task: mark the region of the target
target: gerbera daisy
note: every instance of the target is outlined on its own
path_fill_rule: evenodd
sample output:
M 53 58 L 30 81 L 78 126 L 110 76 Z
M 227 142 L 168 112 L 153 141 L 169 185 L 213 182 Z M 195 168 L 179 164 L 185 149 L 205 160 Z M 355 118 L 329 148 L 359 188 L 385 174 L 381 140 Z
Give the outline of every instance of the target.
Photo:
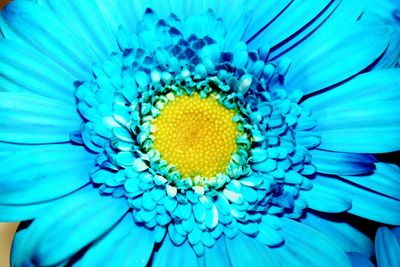
M 193 1 L 19 0 L 9 4 L 1 13 L 0 70 L 0 221 L 24 221 L 14 240 L 12 255 L 12 266 L 247 266 L 352 266 L 359 256 L 367 259 L 373 256 L 372 240 L 352 222 L 365 219 L 389 225 L 400 225 L 400 170 L 397 165 L 380 161 L 376 155 L 400 150 L 400 70 L 395 68 L 400 51 L 398 33 L 387 25 L 362 19 L 364 2 L 356 0 L 286 1 Z

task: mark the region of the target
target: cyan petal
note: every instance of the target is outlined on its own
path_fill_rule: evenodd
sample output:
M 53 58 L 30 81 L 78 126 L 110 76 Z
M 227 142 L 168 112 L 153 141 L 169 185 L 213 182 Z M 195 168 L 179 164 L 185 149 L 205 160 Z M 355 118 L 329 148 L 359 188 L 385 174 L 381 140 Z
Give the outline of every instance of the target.
M 302 105 L 312 109 L 314 111 L 323 110 L 332 106 L 347 104 L 363 103 L 367 104 L 375 101 L 386 100 L 397 100 L 400 96 L 400 92 L 398 89 L 400 85 L 400 69 L 387 69 L 383 70 L 377 70 L 361 74 L 329 91 L 311 97 L 302 103 Z
M 193 249 L 190 245 L 189 242 L 185 242 L 179 246 L 177 246 L 173 243 L 171 241 L 169 237 L 166 237 L 163 241 L 160 248 L 154 255 L 152 266 L 169 267 L 174 267 L 191 266 L 195 267 L 198 266 L 198 259 Z
M 314 229 L 306 225 L 290 219 L 282 218 L 282 232 L 285 242 L 283 246 L 276 248 L 272 248 L 272 252 L 281 261 L 283 266 L 291 266 L 295 267 L 306 266 L 317 266 L 334 267 L 336 266 L 351 267 L 351 263 L 347 256 L 341 248 L 325 236 Z
M 253 6 L 254 13 L 250 22 L 249 26 L 246 30 L 243 36 L 242 40 L 246 41 L 246 42 L 253 38 L 258 32 L 262 30 L 266 27 L 268 23 L 278 16 L 279 16 L 282 11 L 290 5 L 294 1 L 286 0 L 272 0 L 270 1 L 254 1 L 254 8 Z M 255 43 L 254 46 L 258 46 Z M 250 44 L 251 46 L 251 41 Z
M 7 85 L 2 82 L 0 90 L 3 89 L 10 92 L 15 91 L 15 86 L 19 87 L 19 91 L 30 92 L 56 99 L 68 106 L 74 106 L 75 104 L 73 83 L 76 79 L 61 66 L 42 54 L 36 51 L 27 45 L 5 39 L 1 39 L 0 44 L 2 48 L 0 51 L 0 74 L 11 83 L 16 85 L 13 86 Z
M 352 207 L 346 212 L 365 218 L 379 222 L 395 225 L 400 224 L 400 201 L 383 195 L 372 191 L 367 188 L 345 181 L 339 178 L 328 177 L 321 175 L 317 175 L 314 181 L 317 181 L 333 191 L 340 192 L 348 197 L 352 199 Z
M 368 189 L 390 197 L 400 200 L 400 168 L 396 164 L 382 163 L 375 163 L 377 169 L 372 173 L 359 176 L 340 176 L 343 178 L 354 183 L 362 186 L 368 188 Z
M 56 198 L 71 192 L 89 183 L 89 172 L 93 167 L 94 161 L 94 157 L 81 146 L 76 146 L 68 144 L 61 144 L 34 146 L 28 148 L 24 147 L 20 150 L 12 152 L 8 155 L 1 158 L 0 163 L 2 167 L 0 170 L 0 203 L 5 204 L 29 204 Z
M 212 248 L 205 248 L 204 258 L 205 264 L 206 267 L 222 267 L 231 266 L 225 243 L 225 236 L 221 236 L 216 242 Z
M 114 228 L 101 239 L 97 240 L 84 255 L 79 265 L 83 267 L 108 266 L 119 266 L 123 267 L 138 266 L 146 266 L 150 257 L 152 254 L 154 242 L 153 233 L 146 228 L 145 227 L 136 225 L 133 218 L 129 212 Z
M 308 23 L 317 17 L 332 1 L 326 0 L 322 0 L 324 1 L 312 2 L 294 1 L 275 19 L 262 31 L 255 37 L 249 42 L 250 49 L 258 48 L 265 43 L 269 44 L 272 48 L 290 37 L 304 27 L 309 26 Z
M 326 22 L 331 20 L 335 16 L 335 12 L 339 9 L 338 7 L 343 1 L 330 1 L 323 11 L 322 11 L 312 20 L 308 24 L 304 25 L 301 29 L 283 42 L 276 46 L 272 49 L 270 55 L 270 59 L 274 60 L 279 58 L 285 55 L 285 52 L 296 47 L 297 45 L 303 43 L 308 37 L 319 34 L 318 28 L 319 30 Z
M 334 105 L 332 104 L 325 108 L 317 111 L 313 114 L 318 120 L 318 124 L 313 130 L 322 132 L 326 130 L 343 130 L 355 128 L 368 127 L 375 125 L 377 128 L 399 123 L 400 119 L 397 114 L 400 110 L 397 99 L 381 101 L 378 100 L 370 103 L 350 103 Z
M 75 108 L 57 100 L 29 93 L 0 92 L 0 141 L 27 144 L 44 144 L 69 141 L 69 137 L 70 133 L 78 129 L 81 120 Z
M 379 267 L 385 267 L 400 266 L 400 253 L 399 255 L 400 247 L 400 238 L 396 237 L 396 236 L 391 230 L 386 227 L 380 227 L 376 233 L 375 242 L 375 246 L 377 262 Z
M 22 205 L 10 205 L 0 204 L 0 221 L 5 222 L 16 222 L 33 219 L 39 215 L 47 212 L 49 207 L 54 204 L 52 200 L 48 202 Z
M 315 115 L 318 119 L 318 125 L 314 130 L 319 132 L 321 136 L 321 142 L 319 148 L 328 150 L 355 153 L 382 153 L 400 150 L 400 143 L 397 141 L 400 137 L 400 117 L 397 115 L 400 111 L 400 107 L 397 101 L 376 101 L 372 103 L 365 104 L 359 103 L 335 106 L 316 112 Z
M 334 1 L 336 2 L 340 2 L 338 6 L 335 8 L 334 12 L 330 14 L 328 18 L 321 24 L 312 33 L 299 43 L 288 51 L 286 51 L 284 55 L 290 58 L 294 58 L 298 59 L 297 55 L 302 51 L 309 50 L 311 46 L 315 45 L 318 43 L 323 43 L 333 38 L 331 36 L 336 36 L 341 34 L 344 28 L 352 27 L 354 22 L 358 20 L 364 8 L 364 0 L 353 0 L 351 1 Z M 272 58 L 277 57 L 277 53 L 281 52 L 279 48 L 271 53 Z M 329 13 L 329 10 L 325 10 L 324 14 Z M 335 6 L 335 4 L 331 4 L 331 6 Z M 288 42 L 292 42 L 289 39 Z
M 338 245 L 346 252 L 357 252 L 369 257 L 373 256 L 374 252 L 373 242 L 368 236 L 361 231 L 356 228 L 357 225 L 352 225 L 345 220 L 343 220 L 339 215 L 337 218 L 332 214 L 323 214 L 325 213 L 316 214 L 311 212 L 307 212 L 305 216 L 300 221 L 312 227 L 320 232 L 329 238 Z
M 59 263 L 70 257 L 76 253 L 81 249 L 99 237 L 112 227 L 125 214 L 128 209 L 125 199 L 116 199 L 110 196 L 101 196 L 98 191 L 89 186 L 63 199 L 55 205 L 46 213 L 35 219 L 33 223 L 29 226 L 26 238 L 30 241 L 19 245 L 24 247 L 23 259 L 14 259 L 21 262 L 25 259 L 29 259 L 37 265 L 54 265 Z
M 291 58 L 293 63 L 285 77 L 287 87 L 289 91 L 301 89 L 307 94 L 317 91 L 340 82 L 360 72 L 374 62 L 385 50 L 388 45 L 391 34 L 387 27 L 379 25 L 373 28 L 358 23 L 353 27 L 349 27 L 337 36 L 321 43 L 317 40 L 315 43 L 307 42 L 307 49 L 299 50 L 295 58 Z
M 255 239 L 247 236 L 240 233 L 232 239 L 225 238 L 226 247 L 231 264 L 232 267 L 247 266 L 265 266 L 266 262 L 270 266 L 281 266 L 276 256 L 271 249 Z
M 107 59 L 112 52 L 118 51 L 118 48 L 116 38 L 118 26 L 108 23 L 120 17 L 115 8 L 112 17 L 107 20 L 106 19 L 100 10 L 103 1 L 96 1 L 92 0 L 82 1 L 67 1 L 45 0 L 46 3 L 49 8 L 58 18 L 64 24 L 76 34 L 82 42 L 86 42 L 95 53 L 97 58 L 96 62 L 100 62 Z M 119 4 L 113 3 L 107 8 L 114 8 Z M 112 25 L 115 29 L 110 29 Z
M 396 64 L 398 64 L 400 55 L 400 35 L 398 31 L 393 30 L 392 33 L 391 39 L 388 47 L 383 55 L 378 61 L 376 65 L 375 64 L 373 70 L 378 69 L 384 69 L 396 67 Z
M 352 263 L 352 266 L 355 267 L 374 267 L 374 264 L 366 257 L 362 254 L 357 252 L 348 252 L 347 254 Z
M 372 155 L 364 154 L 347 153 L 335 152 L 317 149 L 315 149 L 310 151 L 312 155 L 312 164 L 316 166 L 319 173 L 331 174 L 336 175 L 356 175 L 369 173 L 375 170 L 375 160 Z
M 26 252 L 24 248 L 24 243 L 28 242 L 27 237 L 28 233 L 28 229 L 24 229 L 22 230 L 18 230 L 15 235 L 13 241 L 11 250 L 10 261 L 10 265 L 13 266 L 34 266 L 28 257 L 27 259 L 26 257 Z
M 78 79 L 84 79 L 90 76 L 91 67 L 93 62 L 96 62 L 96 58 L 93 55 L 89 47 L 83 42 L 64 24 L 52 13 L 44 8 L 30 1 L 14 1 L 6 6 L 1 14 L 7 27 L 2 27 L 2 32 L 7 39 L 22 41 L 22 40 L 42 53 L 48 56 L 71 73 Z
M 311 190 L 307 190 L 301 191 L 300 195 L 305 199 L 308 207 L 312 209 L 324 212 L 335 213 L 342 212 L 346 211 L 351 208 L 352 202 L 350 198 L 345 194 L 340 191 L 333 190 L 328 186 L 322 183 L 319 183 L 319 180 L 313 180 L 313 186 Z

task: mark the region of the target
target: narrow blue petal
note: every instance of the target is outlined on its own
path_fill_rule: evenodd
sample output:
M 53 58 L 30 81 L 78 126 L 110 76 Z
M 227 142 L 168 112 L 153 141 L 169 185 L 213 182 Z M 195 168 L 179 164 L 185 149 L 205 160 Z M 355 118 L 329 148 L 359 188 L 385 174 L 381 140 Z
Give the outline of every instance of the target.
M 74 75 L 78 79 L 83 79 L 90 76 L 91 64 L 96 61 L 89 47 L 65 25 L 53 14 L 44 8 L 30 1 L 14 1 L 7 5 L 4 9 L 1 14 L 7 27 L 2 27 L 3 34 L 7 39 L 23 41 L 54 60 Z
M 311 108 L 314 112 L 334 105 L 348 104 L 357 102 L 362 103 L 368 103 L 380 100 L 395 100 L 400 98 L 400 92 L 398 89 L 400 85 L 400 69 L 386 69 L 384 70 L 377 70 L 359 75 L 345 83 L 336 87 L 332 90 L 311 97 L 302 103 L 302 105 Z
M 249 26 L 246 30 L 243 36 L 243 40 L 247 42 L 257 33 L 263 29 L 274 19 L 286 8 L 294 1 L 288 0 L 272 0 L 270 1 L 261 1 L 255 2 L 253 9 L 254 13 L 250 22 Z M 251 46 L 251 41 L 250 44 Z
M 230 263 L 228 254 L 226 249 L 225 240 L 225 236 L 221 236 L 216 242 L 213 247 L 209 248 L 205 248 L 205 256 L 204 254 L 205 262 L 205 266 L 210 267 L 224 267 L 232 265 Z
M 382 125 L 399 124 L 400 119 L 397 115 L 400 110 L 398 103 L 394 98 L 392 101 L 387 100 L 385 101 L 376 101 L 369 103 L 358 102 L 334 105 L 319 110 L 314 112 L 314 116 L 318 119 L 318 125 L 312 130 L 319 131 L 342 129 L 368 127 L 374 124 L 377 128 Z
M 375 167 L 374 163 L 376 159 L 372 156 L 367 154 L 342 153 L 316 149 L 315 149 L 310 151 L 312 155 L 312 164 L 316 166 L 319 173 L 331 174 L 338 175 L 356 175 L 369 173 L 374 171 Z
M 95 266 L 119 266 L 123 267 L 136 266 L 146 266 L 149 259 L 152 254 L 154 244 L 153 233 L 143 226 L 139 226 L 134 223 L 133 218 L 129 212 L 113 229 L 102 238 L 95 242 L 83 256 L 80 262 L 80 266 L 84 267 Z
M 179 246 L 177 246 L 171 241 L 169 237 L 166 237 L 162 243 L 162 244 L 158 251 L 155 253 L 152 264 L 153 266 L 166 267 L 172 267 L 191 266 L 195 267 L 198 266 L 198 259 L 193 249 L 187 241 Z
M 0 170 L 0 203 L 5 204 L 28 204 L 53 199 L 71 192 L 81 187 L 89 182 L 89 173 L 93 166 L 94 161 L 94 157 L 86 151 L 83 147 L 70 145 L 72 144 L 62 144 L 35 146 L 12 152 L 0 160 L 1 169 Z
M 280 232 L 273 227 L 267 223 L 263 222 L 265 223 L 261 223 L 259 229 L 259 233 L 256 238 L 258 240 L 265 245 L 270 246 L 276 246 L 283 243 L 285 241 L 284 240 Z
M 355 27 L 350 27 L 337 36 L 321 43 L 317 41 L 314 44 L 308 43 L 307 49 L 299 50 L 294 58 L 292 57 L 292 64 L 288 72 L 285 77 L 288 90 L 296 90 L 301 89 L 307 94 L 317 91 L 340 82 L 360 72 L 371 64 L 382 55 L 388 45 L 391 34 L 387 27 L 378 25 L 373 28 L 357 23 Z
M 75 81 L 74 77 L 60 66 L 44 55 L 36 51 L 27 45 L 7 40 L 3 38 L 0 42 L 2 48 L 0 51 L 0 76 L 19 87 L 23 87 L 18 91 L 33 92 L 51 98 L 56 99 L 69 105 L 75 105 L 73 81 Z M 13 86 L 8 85 L 4 85 L 5 91 L 13 91 Z
M 352 263 L 352 266 L 355 267 L 374 267 L 374 264 L 366 257 L 360 253 L 356 252 L 348 252 L 347 254 Z
M 238 42 L 242 37 L 246 28 L 248 28 L 249 23 L 252 18 L 253 12 L 254 11 L 249 11 L 243 13 L 237 18 L 235 23 L 232 26 L 232 27 L 227 33 L 225 37 L 225 48 L 229 50 L 227 51 L 232 51 L 232 49 L 236 46 Z
M 318 125 L 312 131 L 319 131 L 321 135 L 321 142 L 319 148 L 328 150 L 355 153 L 382 153 L 400 150 L 400 144 L 398 141 L 400 138 L 400 116 L 396 115 L 400 113 L 400 107 L 397 101 L 377 101 L 367 104 L 363 103 L 345 104 L 326 108 L 315 113 L 318 118 Z
M 321 27 L 326 21 L 331 19 L 334 13 L 338 8 L 338 7 L 343 1 L 338 0 L 332 1 L 326 6 L 324 10 L 319 13 L 315 18 L 305 25 L 297 32 L 283 42 L 276 46 L 272 49 L 270 55 L 270 59 L 277 59 L 281 56 L 285 54 L 285 52 L 292 48 L 301 42 L 305 41 L 304 39 L 308 38 L 311 35 L 315 34 L 315 31 Z
M 257 48 L 267 42 L 272 48 L 278 44 L 282 42 L 297 32 L 311 21 L 321 13 L 332 1 L 328 0 L 322 0 L 324 1 L 313 2 L 295 1 L 289 6 L 261 32 L 249 42 L 249 48 Z
M 400 167 L 394 164 L 382 163 L 376 163 L 376 169 L 373 173 L 360 176 L 340 176 L 343 178 L 354 183 L 362 186 L 367 188 L 371 190 L 396 199 L 400 200 Z
M 50 202 L 37 203 L 33 204 L 19 205 L 6 205 L 0 204 L 0 221 L 5 222 L 16 222 L 33 219 L 39 215 L 45 212 L 47 212 L 48 208 L 53 204 L 50 200 Z
M 32 94 L 24 93 L 0 92 L 0 141 L 28 144 L 53 143 L 58 142 L 65 142 L 69 141 L 69 134 L 79 128 L 80 118 L 75 108 L 53 99 L 48 98 Z
M 118 51 L 118 45 L 117 47 L 116 37 L 118 26 L 114 25 L 115 29 L 111 29 L 107 19 L 106 21 L 102 13 L 99 9 L 101 5 L 102 1 L 87 0 L 88 1 L 62 1 L 46 0 L 47 5 L 54 14 L 77 35 L 89 45 L 92 50 L 96 52 L 97 61 L 107 59 L 111 53 L 111 52 Z M 118 13 L 114 11 L 112 15 L 118 18 Z M 114 6 L 108 6 L 111 8 Z
M 312 227 L 320 232 L 329 238 L 338 245 L 346 252 L 357 252 L 369 257 L 373 256 L 374 252 L 374 247 L 372 240 L 368 236 L 346 221 L 339 218 L 336 218 L 331 215 L 327 216 L 322 213 L 318 215 L 307 211 L 306 215 L 300 221 Z
M 398 141 L 400 137 L 400 124 L 395 126 L 387 126 L 378 128 L 372 127 L 374 126 L 356 129 L 338 130 L 332 130 L 324 131 L 321 135 L 322 142 L 319 148 L 335 151 L 361 153 L 384 153 L 396 151 L 400 149 L 400 144 Z
M 18 258 L 14 261 L 23 261 L 28 258 L 37 265 L 55 265 L 70 257 L 103 234 L 112 227 L 125 214 L 128 209 L 125 199 L 116 199 L 109 196 L 101 196 L 98 191 L 88 187 L 63 199 L 48 210 L 48 213 L 42 215 L 34 220 L 27 230 L 28 232 L 26 237 L 29 241 L 19 245 L 24 246 L 24 253 L 23 258 Z
M 282 218 L 282 232 L 284 236 L 285 242 L 283 246 L 277 248 L 273 248 L 273 253 L 277 255 L 284 266 L 291 266 L 296 267 L 305 266 L 317 266 L 334 267 L 336 266 L 351 267 L 351 263 L 342 248 L 336 245 L 336 244 L 316 230 L 306 225 L 290 219 Z
M 399 255 L 400 247 L 400 238 L 397 238 L 395 234 L 391 230 L 386 227 L 380 227 L 376 233 L 375 242 L 375 246 L 377 262 L 379 267 L 385 267 L 400 266 L 400 253 Z
M 396 67 L 396 64 L 398 64 L 400 56 L 400 35 L 398 31 L 393 30 L 389 46 L 388 47 L 382 57 L 381 57 L 373 68 L 374 69 L 384 69 Z
M 352 207 L 346 212 L 368 219 L 383 223 L 396 225 L 400 224 L 400 201 L 380 194 L 372 191 L 368 189 L 349 182 L 347 182 L 339 178 L 335 178 L 319 175 L 317 175 L 314 181 L 328 187 L 333 191 L 340 192 L 352 199 Z
M 306 201 L 308 207 L 314 210 L 325 212 L 333 213 L 337 213 L 346 211 L 350 209 L 352 205 L 352 202 L 350 198 L 341 192 L 332 190 L 330 187 L 318 182 L 318 180 L 313 181 L 313 186 L 311 190 L 305 191 L 306 190 L 301 191 L 301 195 Z
M 230 262 L 232 267 L 247 266 L 265 266 L 266 262 L 270 266 L 281 266 L 278 260 L 279 260 L 273 252 L 269 247 L 254 239 L 243 234 L 239 233 L 235 238 L 231 239 L 226 238 L 225 241 L 228 254 Z
M 284 55 L 288 56 L 290 58 L 297 58 L 296 55 L 302 51 L 306 50 L 310 51 L 310 47 L 319 43 L 324 43 L 332 38 L 332 36 L 336 36 L 341 34 L 342 30 L 351 27 L 355 21 L 357 21 L 361 15 L 364 7 L 364 0 L 353 0 L 351 1 L 335 1 L 340 3 L 324 22 L 317 27 L 310 35 L 305 37 L 302 41 L 288 51 L 285 51 Z M 279 56 L 280 49 L 271 52 L 272 58 Z M 329 13 L 328 9 L 324 14 Z M 335 3 L 330 6 L 336 6 Z
M 14 237 L 11 250 L 10 261 L 10 265 L 13 266 L 34 266 L 26 256 L 26 252 L 24 249 L 24 245 L 27 241 L 28 243 L 27 237 L 28 233 L 28 229 L 25 229 L 17 231 Z

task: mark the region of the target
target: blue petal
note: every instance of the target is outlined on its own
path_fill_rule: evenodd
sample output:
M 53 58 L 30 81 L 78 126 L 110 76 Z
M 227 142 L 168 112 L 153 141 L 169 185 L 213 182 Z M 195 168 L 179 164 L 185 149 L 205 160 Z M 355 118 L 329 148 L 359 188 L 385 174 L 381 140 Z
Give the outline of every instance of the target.
M 146 266 L 149 259 L 152 254 L 154 244 L 153 233 L 143 226 L 139 226 L 134 223 L 132 215 L 128 213 L 113 229 L 102 238 L 95 242 L 84 255 L 79 265 L 83 267 L 94 266 L 119 266 L 123 267 L 136 266 Z
M 356 252 L 348 252 L 347 254 L 352 263 L 352 266 L 355 267 L 374 267 L 374 266 L 369 259 L 360 253 Z
M 259 241 L 240 233 L 233 239 L 225 238 L 226 247 L 231 265 L 232 267 L 239 266 L 265 266 L 266 262 L 270 266 L 281 266 L 276 256 L 271 249 L 260 242 Z
M 396 237 L 392 231 L 386 227 L 380 227 L 376 234 L 376 238 L 375 245 L 377 262 L 379 267 L 385 267 L 400 266 L 400 253 L 399 255 L 400 247 L 400 238 Z
M 333 174 L 340 175 L 356 175 L 368 173 L 372 172 L 375 168 L 374 164 L 375 160 L 373 156 L 366 154 L 360 154 L 342 153 L 315 149 L 310 151 L 312 155 L 312 164 L 316 166 L 319 173 Z
M 286 218 L 282 218 L 282 231 L 285 241 L 284 245 L 278 248 L 273 248 L 273 253 L 277 255 L 284 266 L 289 266 L 293 267 L 302 266 L 318 266 L 333 267 L 338 266 L 345 267 L 351 267 L 351 264 L 347 256 L 342 249 L 321 233 L 306 225 Z
M 26 252 L 24 249 L 24 245 L 27 241 L 28 243 L 27 237 L 28 233 L 28 229 L 25 229 L 17 231 L 14 237 L 11 250 L 10 261 L 10 265 L 13 266 L 34 266 L 30 261 L 30 259 L 26 257 Z
M 341 177 L 354 183 L 367 188 L 371 190 L 396 199 L 400 200 L 400 167 L 394 164 L 382 163 L 376 163 L 376 169 L 373 173 L 360 176 L 341 176 Z
M 205 266 L 214 267 L 222 267 L 231 266 L 226 248 L 225 241 L 225 236 L 221 236 L 216 242 L 213 247 L 209 248 L 205 247 Z
M 325 19 L 322 24 L 318 23 L 319 26 L 294 47 L 291 47 L 290 51 L 285 51 L 284 55 L 289 57 L 294 58 L 300 51 L 309 49 L 311 45 L 316 44 L 316 42 L 322 43 L 322 44 L 329 40 L 334 36 L 340 35 L 344 28 L 349 28 L 353 23 L 359 19 L 363 10 L 364 6 L 364 0 L 354 0 L 350 1 L 334 1 L 339 3 L 338 7 L 336 2 L 330 5 L 328 10 L 324 11 L 322 16 L 319 17 L 318 17 L 317 21 L 322 17 Z M 273 59 L 279 56 L 282 51 L 280 48 L 271 52 L 271 58 Z M 334 13 L 330 13 L 330 8 L 335 7 Z M 328 19 L 325 18 L 326 14 L 330 14 L 329 15 Z M 288 40 L 289 44 L 293 40 Z M 302 31 L 299 36 L 303 35 Z M 307 30 L 313 27 L 308 27 Z M 313 24 L 315 22 L 310 22 Z
M 56 100 L 32 94 L 24 93 L 0 92 L 0 141 L 29 144 L 64 142 L 69 141 L 69 134 L 79 128 L 80 119 L 74 107 L 66 105 Z
M 89 172 L 93 166 L 94 157 L 90 154 L 82 147 L 69 144 L 57 144 L 51 145 L 34 146 L 15 151 L 4 157 L 0 161 L 0 192 L 0 203 L 5 204 L 26 204 L 48 200 L 62 196 L 75 190 L 90 182 L 89 181 Z
M 374 66 L 373 69 L 384 69 L 396 67 L 396 64 L 400 63 L 399 62 L 400 54 L 400 36 L 399 31 L 393 31 L 392 34 L 391 38 L 390 43 L 384 54 L 382 56 Z
M 387 69 L 383 70 L 379 70 L 365 73 L 359 75 L 345 83 L 336 87 L 332 90 L 310 97 L 301 104 L 315 111 L 326 109 L 327 107 L 346 104 L 365 103 L 370 103 L 375 101 L 388 100 L 395 100 L 400 98 L 400 90 L 398 90 L 400 83 L 400 69 Z
M 55 265 L 70 257 L 103 234 L 112 227 L 125 214 L 128 209 L 125 199 L 116 199 L 109 196 L 107 197 L 101 196 L 98 191 L 90 187 L 88 187 L 63 199 L 49 209 L 47 213 L 35 219 L 27 230 L 28 232 L 26 238 L 30 241 L 18 245 L 24 247 L 24 253 L 23 258 L 17 258 L 13 260 L 19 262 L 29 259 L 37 265 Z M 17 263 L 16 266 L 21 266 Z
M 313 2 L 295 1 L 291 4 L 263 30 L 249 42 L 249 48 L 252 49 L 257 48 L 266 43 L 270 46 L 273 47 L 287 39 L 298 32 L 302 28 L 306 25 L 309 26 L 308 23 L 317 17 L 332 1 L 328 0 L 322 0 L 324 1 Z
M 232 27 L 227 33 L 225 37 L 225 48 L 229 51 L 233 51 L 230 49 L 232 49 L 236 46 L 238 42 L 242 37 L 246 28 L 247 28 L 251 19 L 252 19 L 253 11 L 247 11 L 249 12 L 244 12 L 237 18 L 235 23 L 232 26 Z
M 34 218 L 42 213 L 47 212 L 48 208 L 53 204 L 50 200 L 50 202 L 39 203 L 23 205 L 6 205 L 0 204 L 0 221 L 7 222 L 14 222 L 33 219 Z
M 78 79 L 83 79 L 90 76 L 91 64 L 96 61 L 89 47 L 65 25 L 53 14 L 44 8 L 30 1 L 14 1 L 7 5 L 2 12 L 3 23 L 7 26 L 2 26 L 2 32 L 7 39 L 22 41 L 35 48 L 39 51 L 51 58 L 70 72 Z
M 301 195 L 306 201 L 309 208 L 320 211 L 324 212 L 335 213 L 346 211 L 351 208 L 352 204 L 351 199 L 345 194 L 340 191 L 335 191 L 321 182 L 320 184 L 318 180 L 313 181 L 313 186 L 311 190 L 307 191 L 301 191 Z
M 396 225 L 400 224 L 400 201 L 374 192 L 368 189 L 349 182 L 349 183 L 339 178 L 335 178 L 319 175 L 317 175 L 313 183 L 320 183 L 327 187 L 331 188 L 332 191 L 340 192 L 352 199 L 352 207 L 346 212 L 362 217 L 379 222 Z
M 100 62 L 108 58 L 112 51 L 113 52 L 118 51 L 116 37 L 118 26 L 114 25 L 114 30 L 110 29 L 109 21 L 105 19 L 100 9 L 102 1 L 97 2 L 92 0 L 82 1 L 63 1 L 45 0 L 49 8 L 57 17 L 64 24 L 76 34 L 82 42 L 86 42 L 95 53 L 97 57 L 96 62 Z M 115 20 L 115 17 L 118 17 L 118 13 L 115 10 L 112 15 L 111 21 Z M 116 4 L 115 3 L 107 8 L 115 8 Z
M 306 215 L 302 218 L 301 222 L 306 224 L 312 227 L 322 233 L 329 238 L 338 245 L 346 252 L 358 252 L 368 257 L 373 256 L 374 252 L 373 243 L 371 239 L 366 235 L 355 227 L 350 224 L 346 221 L 332 216 L 332 215 L 319 214 L 319 215 L 308 212 L 307 211 Z
M 389 42 L 391 34 L 387 27 L 383 26 L 368 27 L 361 24 L 357 25 L 353 27 L 350 27 L 338 36 L 336 36 L 321 44 L 318 39 L 315 43 L 307 42 L 307 49 L 296 51 L 295 57 L 291 54 L 292 64 L 285 78 L 287 82 L 288 91 L 301 89 L 307 94 L 317 91 L 340 82 L 360 72 L 374 62 L 385 50 Z
M 11 91 L 16 87 L 21 91 L 30 92 L 34 92 L 47 97 L 56 99 L 69 105 L 75 105 L 74 90 L 73 83 L 75 79 L 72 75 L 65 70 L 59 65 L 55 63 L 47 57 L 26 45 L 4 39 L 0 39 L 0 44 L 1 48 L 0 53 L 0 74 L 11 83 L 15 84 L 14 86 L 4 85 L 4 90 Z
M 400 144 L 398 141 L 400 138 L 400 116 L 396 115 L 400 113 L 400 106 L 397 101 L 374 101 L 376 102 L 366 104 L 360 103 L 336 106 L 319 111 L 314 115 L 318 117 L 318 126 L 312 130 L 320 131 L 321 137 L 321 143 L 318 148 L 335 151 L 359 153 L 378 153 L 391 152 L 400 150 Z
M 291 36 L 283 42 L 276 46 L 272 49 L 269 56 L 271 60 L 277 59 L 286 53 L 285 52 L 291 49 L 311 36 L 320 34 L 318 30 L 325 24 L 327 20 L 329 21 L 332 19 L 339 8 L 337 7 L 344 1 L 337 0 L 335 1 L 330 1 L 330 2 L 323 11 L 322 11 L 312 20 L 307 24 L 303 26 L 300 30 Z
M 187 241 L 179 246 L 177 246 L 171 241 L 169 237 L 166 237 L 162 243 L 161 247 L 159 249 L 155 254 L 153 259 L 152 266 L 163 267 L 172 267 L 191 266 L 195 267 L 198 266 L 198 259 L 193 249 Z
M 242 39 L 247 42 L 257 33 L 263 29 L 274 19 L 286 8 L 294 1 L 288 0 L 272 0 L 270 1 L 254 1 L 255 3 L 253 8 L 254 12 L 252 19 L 250 22 L 249 26 L 246 30 L 244 34 Z

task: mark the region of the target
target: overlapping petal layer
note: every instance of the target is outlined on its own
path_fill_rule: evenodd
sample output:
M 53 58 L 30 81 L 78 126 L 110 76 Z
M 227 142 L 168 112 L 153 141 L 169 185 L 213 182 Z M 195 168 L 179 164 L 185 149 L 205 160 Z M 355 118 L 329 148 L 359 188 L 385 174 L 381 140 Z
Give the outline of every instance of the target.
M 354 226 L 323 213 L 349 213 L 385 224 L 400 225 L 399 170 L 397 165 L 380 162 L 374 154 L 399 151 L 399 70 L 395 69 L 400 45 L 398 34 L 389 24 L 383 25 L 359 18 L 364 10 L 362 1 L 322 1 L 310 3 L 299 1 L 147 1 L 117 1 L 91 0 L 78 2 L 47 0 L 15 0 L 1 13 L 0 72 L 0 220 L 34 220 L 27 228 L 20 231 L 14 241 L 12 266 L 40 265 L 117 266 L 240 266 L 251 264 L 278 266 L 349 266 L 356 264 L 370 264 L 368 258 L 372 256 L 371 240 Z M 147 155 L 151 134 L 143 118 L 160 112 L 151 98 L 166 89 L 177 94 L 177 85 L 207 94 L 205 88 L 211 88 L 225 97 L 219 102 L 226 107 L 232 107 L 231 101 L 237 101 L 242 116 L 241 120 L 250 138 L 237 138 L 245 149 L 233 157 L 226 176 L 217 177 L 206 186 L 196 181 L 173 179 L 166 163 Z M 397 260 L 390 249 L 396 244 L 393 232 L 383 227 L 377 235 L 377 261 L 382 267 Z

